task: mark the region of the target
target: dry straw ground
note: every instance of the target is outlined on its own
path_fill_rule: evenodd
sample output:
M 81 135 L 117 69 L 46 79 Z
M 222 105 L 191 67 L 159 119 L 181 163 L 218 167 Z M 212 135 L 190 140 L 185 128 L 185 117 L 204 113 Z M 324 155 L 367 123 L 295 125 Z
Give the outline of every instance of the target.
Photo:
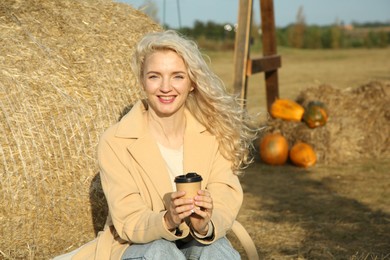
M 141 95 L 135 86 L 129 63 L 132 48 L 141 36 L 148 32 L 162 29 L 146 16 L 127 5 L 98 0 L 83 1 L 69 0 L 1 0 L 0 5 L 0 176 L 0 259 L 46 259 L 65 250 L 73 249 L 93 238 L 96 230 L 104 223 L 106 208 L 95 176 L 97 171 L 95 149 L 100 133 L 118 119 L 122 109 Z M 95 217 L 92 221 L 92 210 Z

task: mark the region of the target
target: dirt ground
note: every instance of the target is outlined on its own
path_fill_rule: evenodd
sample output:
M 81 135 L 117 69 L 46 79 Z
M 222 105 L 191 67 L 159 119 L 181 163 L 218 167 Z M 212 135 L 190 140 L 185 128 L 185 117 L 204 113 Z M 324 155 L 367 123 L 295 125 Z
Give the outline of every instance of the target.
M 284 166 L 269 166 L 264 164 L 257 158 L 256 162 L 248 168 L 245 174 L 241 179 L 245 194 L 243 206 L 238 219 L 248 231 L 255 243 L 261 259 L 376 259 L 390 259 L 390 158 L 374 160 L 362 160 L 341 164 L 325 165 L 320 163 L 311 168 L 303 169 L 288 164 Z M 390 49 L 370 50 L 342 50 L 330 51 L 281 49 L 282 67 L 279 73 L 279 92 L 281 97 L 294 99 L 303 89 L 328 83 L 340 89 L 359 87 L 373 80 L 390 80 L 390 64 L 388 60 Z M 265 95 L 263 74 L 250 76 L 248 90 L 248 110 L 253 113 L 258 113 L 265 117 Z M 213 68 L 229 87 L 232 80 L 231 66 L 232 56 L 220 53 L 210 53 Z M 229 234 L 229 238 L 242 255 L 243 259 L 247 259 L 242 247 L 233 234 Z
M 375 161 L 357 162 L 346 165 L 326 166 L 316 166 L 307 170 L 290 165 L 276 167 L 265 165 L 258 161 L 250 167 L 242 178 L 242 182 L 245 195 L 244 203 L 238 219 L 245 226 L 255 243 L 261 259 L 390 259 L 390 182 L 389 178 L 390 160 L 385 160 Z M 246 255 L 232 233 L 230 234 L 233 244 L 240 249 L 244 260 Z

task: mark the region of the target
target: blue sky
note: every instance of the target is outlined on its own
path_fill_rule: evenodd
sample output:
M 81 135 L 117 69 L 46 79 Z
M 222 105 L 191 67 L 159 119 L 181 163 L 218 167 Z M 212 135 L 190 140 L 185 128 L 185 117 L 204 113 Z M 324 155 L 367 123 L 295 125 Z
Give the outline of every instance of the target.
M 294 22 L 299 8 L 302 6 L 306 24 L 328 25 L 333 23 L 337 20 L 342 21 L 346 24 L 353 22 L 390 22 L 390 0 L 274 0 L 275 18 L 275 22 L 277 26 L 282 27 Z M 155 0 L 159 12 L 158 15 L 161 23 L 164 19 L 163 11 L 165 1 L 165 21 L 171 28 L 179 28 L 179 20 L 182 26 L 187 26 L 191 27 L 196 19 L 204 22 L 211 21 L 219 23 L 237 23 L 238 7 L 239 0 L 179 0 L 180 13 L 181 15 L 179 19 L 177 0 Z M 258 23 L 260 19 L 259 13 L 260 5 L 260 0 L 254 0 L 254 19 Z M 137 8 L 145 2 L 144 0 L 115 0 L 127 3 Z

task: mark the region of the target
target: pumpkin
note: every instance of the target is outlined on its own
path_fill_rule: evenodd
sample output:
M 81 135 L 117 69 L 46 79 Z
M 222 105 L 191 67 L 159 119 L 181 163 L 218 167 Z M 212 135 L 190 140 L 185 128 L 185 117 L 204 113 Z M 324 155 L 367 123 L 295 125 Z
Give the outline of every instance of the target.
M 313 165 L 316 163 L 317 157 L 315 152 L 311 145 L 308 144 L 303 142 L 297 142 L 291 149 L 289 153 L 289 156 L 290 160 L 294 165 L 302 167 L 308 167 Z
M 261 139 L 260 146 L 260 156 L 263 162 L 272 165 L 282 165 L 287 161 L 288 157 L 288 144 L 287 140 L 284 136 L 279 133 L 268 133 Z
M 306 108 L 303 116 L 303 120 L 310 128 L 314 128 L 325 125 L 328 119 L 328 114 L 326 106 L 321 102 L 319 101 L 312 101 L 311 103 L 310 101 Z
M 301 121 L 304 113 L 304 109 L 302 106 L 295 102 L 291 100 L 287 99 L 276 99 L 272 104 L 270 110 L 271 115 L 275 118 L 280 118 L 285 120 L 294 121 Z

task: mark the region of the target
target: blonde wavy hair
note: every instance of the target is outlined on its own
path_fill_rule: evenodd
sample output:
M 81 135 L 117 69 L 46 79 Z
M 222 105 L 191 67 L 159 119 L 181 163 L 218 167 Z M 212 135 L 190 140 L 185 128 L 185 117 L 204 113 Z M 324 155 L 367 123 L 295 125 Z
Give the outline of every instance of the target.
M 216 75 L 211 70 L 205 61 L 195 42 L 184 37 L 172 30 L 168 30 L 163 32 L 150 33 L 143 37 L 136 47 L 132 60 L 132 68 L 135 74 L 139 84 L 142 84 L 142 79 L 144 63 L 146 57 L 155 51 L 168 50 L 172 50 L 181 56 L 187 68 L 189 76 L 195 89 L 190 93 L 186 101 L 186 106 L 196 119 L 208 129 L 208 131 L 216 137 L 219 143 L 219 149 L 222 155 L 228 160 L 232 162 L 232 169 L 234 174 L 240 175 L 243 169 L 253 161 L 253 157 L 251 153 L 253 146 L 253 141 L 257 136 L 258 130 L 252 120 L 241 106 L 239 100 L 234 96 L 228 93 L 222 80 Z

